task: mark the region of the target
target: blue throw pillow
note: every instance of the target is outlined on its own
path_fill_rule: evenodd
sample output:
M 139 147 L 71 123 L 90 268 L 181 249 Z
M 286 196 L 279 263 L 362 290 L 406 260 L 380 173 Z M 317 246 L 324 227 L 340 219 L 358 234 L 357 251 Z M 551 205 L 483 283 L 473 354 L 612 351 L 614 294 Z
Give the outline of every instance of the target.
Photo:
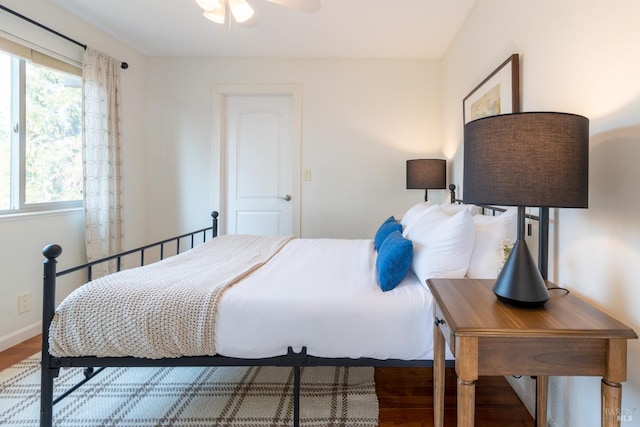
M 391 233 L 395 231 L 402 231 L 402 224 L 398 223 L 394 216 L 391 216 L 379 227 L 374 238 L 374 245 L 376 250 L 378 250 L 387 236 Z
M 388 235 L 380 247 L 376 261 L 376 267 L 378 271 L 378 279 L 381 289 L 386 292 L 392 290 L 400 283 L 407 273 L 411 265 L 413 253 L 413 245 L 411 241 L 403 237 L 400 231 L 394 231 Z

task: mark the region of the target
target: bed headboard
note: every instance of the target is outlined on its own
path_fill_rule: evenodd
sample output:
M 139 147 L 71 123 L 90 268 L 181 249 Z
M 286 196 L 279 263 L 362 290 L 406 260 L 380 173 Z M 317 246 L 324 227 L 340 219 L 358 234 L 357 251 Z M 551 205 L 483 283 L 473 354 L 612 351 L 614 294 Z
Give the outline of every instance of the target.
M 537 215 L 526 214 L 526 218 L 538 222 L 538 268 L 544 280 L 548 279 L 548 248 L 549 226 L 549 208 L 539 208 L 539 214 Z M 483 214 L 488 212 L 495 214 L 499 212 L 504 212 L 506 209 L 502 207 L 487 205 L 482 205 L 478 206 L 482 209 Z M 450 202 L 453 203 L 464 204 L 463 200 L 456 197 L 456 185 L 452 184 L 449 185 L 450 197 Z M 531 230 L 529 229 L 527 234 L 531 235 Z

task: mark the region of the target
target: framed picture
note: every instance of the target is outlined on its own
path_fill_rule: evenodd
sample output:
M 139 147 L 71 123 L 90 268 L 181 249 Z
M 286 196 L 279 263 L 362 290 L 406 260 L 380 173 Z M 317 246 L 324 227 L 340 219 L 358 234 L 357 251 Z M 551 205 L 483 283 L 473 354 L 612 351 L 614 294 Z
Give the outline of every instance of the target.
M 520 108 L 519 83 L 519 54 L 513 54 L 468 94 L 463 101 L 463 124 L 479 118 L 501 114 L 519 112 Z

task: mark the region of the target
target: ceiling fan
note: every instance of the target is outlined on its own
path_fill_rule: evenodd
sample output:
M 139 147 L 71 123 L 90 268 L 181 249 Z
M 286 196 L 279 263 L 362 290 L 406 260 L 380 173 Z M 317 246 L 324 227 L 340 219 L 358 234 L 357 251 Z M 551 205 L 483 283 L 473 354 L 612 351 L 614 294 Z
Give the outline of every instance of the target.
M 250 20 L 254 15 L 254 10 L 246 0 L 194 0 L 204 11 L 203 15 L 208 19 L 217 23 L 224 24 L 227 16 L 231 15 L 237 23 L 244 23 Z M 313 13 L 317 12 L 320 8 L 321 4 L 321 0 L 265 0 L 272 3 L 301 10 L 306 12 Z

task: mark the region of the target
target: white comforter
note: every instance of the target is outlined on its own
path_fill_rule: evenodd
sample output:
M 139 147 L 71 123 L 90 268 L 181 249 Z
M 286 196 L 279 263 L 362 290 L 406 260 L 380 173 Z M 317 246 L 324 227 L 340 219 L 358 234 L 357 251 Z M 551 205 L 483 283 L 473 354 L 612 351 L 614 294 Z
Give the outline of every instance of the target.
M 93 282 L 78 289 L 58 307 L 50 331 L 50 352 L 58 356 L 130 356 L 150 358 L 219 354 L 232 357 L 259 358 L 286 354 L 289 345 L 298 350 L 304 346 L 311 356 L 330 357 L 424 360 L 432 359 L 433 339 L 433 299 L 411 271 L 393 291 L 382 292 L 377 283 L 373 242 L 369 240 L 313 239 L 293 239 L 283 246 L 288 239 L 260 238 L 253 236 L 222 236 L 186 253 L 151 266 L 125 271 Z M 234 267 L 235 260 L 249 257 L 250 263 L 242 267 Z M 254 250 L 238 249 L 249 242 Z
M 310 355 L 324 357 L 421 359 L 432 360 L 433 342 L 433 298 L 411 271 L 395 289 L 389 292 L 382 292 L 377 284 L 373 242 L 368 240 L 310 239 L 294 239 L 265 265 L 235 286 L 227 290 L 222 298 L 218 313 L 216 337 L 216 349 L 222 355 L 246 358 L 266 357 L 285 354 L 288 346 L 298 350 L 305 345 Z

